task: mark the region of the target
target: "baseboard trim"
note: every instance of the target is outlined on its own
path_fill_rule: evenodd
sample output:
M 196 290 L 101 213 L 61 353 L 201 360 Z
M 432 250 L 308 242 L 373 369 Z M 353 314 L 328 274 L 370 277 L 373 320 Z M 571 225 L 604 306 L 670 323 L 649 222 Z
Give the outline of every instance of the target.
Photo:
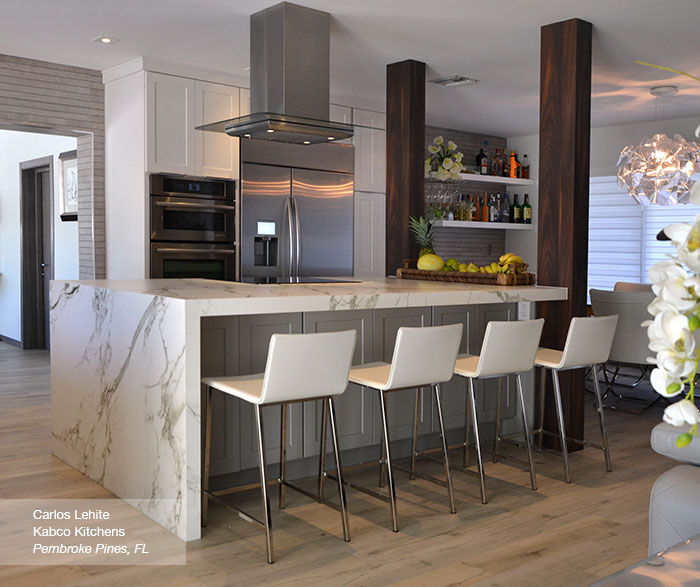
M 0 335 L 0 341 L 4 342 L 11 345 L 21 349 L 22 348 L 22 344 L 21 342 L 9 337 L 4 335 Z

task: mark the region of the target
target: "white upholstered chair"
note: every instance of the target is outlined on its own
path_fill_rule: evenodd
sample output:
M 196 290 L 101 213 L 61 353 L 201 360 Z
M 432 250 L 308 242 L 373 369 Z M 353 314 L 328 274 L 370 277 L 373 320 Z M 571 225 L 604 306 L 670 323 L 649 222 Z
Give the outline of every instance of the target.
M 532 489 L 536 490 L 536 480 L 530 444 L 530 436 L 522 388 L 521 373 L 532 370 L 544 323 L 544 319 L 521 321 L 492 321 L 487 324 L 480 355 L 463 357 L 457 360 L 454 373 L 468 379 L 468 404 L 467 411 L 471 413 L 472 425 L 474 429 L 482 503 L 487 503 L 482 455 L 480 440 L 474 383 L 475 379 L 498 378 L 515 374 L 528 456 Z M 465 461 L 469 445 L 469 425 L 466 426 Z
M 388 480 L 390 509 L 392 520 L 392 530 L 398 533 L 399 527 L 396 500 L 394 469 L 399 467 L 392 462 L 391 456 L 387 407 L 387 393 L 395 391 L 431 386 L 434 392 L 442 443 L 445 475 L 451 514 L 456 512 L 446 443 L 442 408 L 440 384 L 451 379 L 462 335 L 462 324 L 417 328 L 399 327 L 391 363 L 378 362 L 351 369 L 349 377 L 351 382 L 377 390 L 380 401 L 382 419 L 383 449 L 380 457 L 381 479 L 385 466 Z M 351 485 L 355 488 L 380 499 L 386 499 L 385 495 L 357 485 Z M 415 469 L 415 458 L 412 458 L 410 473 L 412 478 L 417 475 L 433 481 L 431 477 L 420 475 Z M 414 442 L 413 453 L 415 457 L 416 428 L 417 420 L 414 424 Z M 417 402 L 421 389 L 416 389 Z
M 274 562 L 270 508 L 265 452 L 262 407 L 272 405 L 282 405 L 281 430 L 280 476 L 278 480 L 280 488 L 279 503 L 281 509 L 285 506 L 285 488 L 290 487 L 308 496 L 310 495 L 286 480 L 287 404 L 295 402 L 313 400 L 322 400 L 324 404 L 323 414 L 324 430 L 327 410 L 330 416 L 333 445 L 336 462 L 339 498 L 344 540 L 350 541 L 345 494 L 343 483 L 333 397 L 345 392 L 355 345 L 356 330 L 315 334 L 272 334 L 269 347 L 265 372 L 261 374 L 233 377 L 211 377 L 201 379 L 207 388 L 204 470 L 202 484 L 202 525 L 206 526 L 208 510 L 208 500 L 212 499 L 242 514 L 242 518 L 260 525 L 266 530 L 267 559 L 270 564 Z M 209 474 L 211 443 L 211 397 L 214 389 L 254 404 L 256 412 L 260 482 L 264 515 L 263 522 L 222 501 L 209 491 Z M 320 495 L 311 497 L 326 504 Z
M 568 441 L 595 447 L 604 451 L 607 471 L 612 469 L 602 402 L 597 375 L 596 365 L 605 363 L 608 359 L 618 319 L 616 315 L 602 317 L 572 317 L 563 351 L 541 347 L 537 352 L 535 364 L 542 369 L 540 396 L 539 426 L 532 434 L 539 434 L 540 442 L 543 434 L 551 434 L 543 428 L 545 397 L 545 373 L 548 368 L 552 374 L 555 403 L 566 482 L 570 483 L 567 443 Z M 602 444 L 598 445 L 584 440 L 572 438 L 567 435 L 564 424 L 560 385 L 558 373 L 561 371 L 588 367 L 592 368 L 595 395 L 601 430 Z

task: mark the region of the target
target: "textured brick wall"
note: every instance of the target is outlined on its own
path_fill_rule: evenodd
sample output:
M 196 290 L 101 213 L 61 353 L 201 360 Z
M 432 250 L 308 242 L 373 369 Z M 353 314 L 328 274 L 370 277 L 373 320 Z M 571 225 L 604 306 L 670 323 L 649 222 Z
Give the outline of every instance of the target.
M 103 278 L 105 274 L 104 189 L 104 94 L 101 72 L 93 70 L 5 55 L 0 55 L 0 126 L 18 130 L 32 130 L 77 136 L 79 185 L 78 190 L 79 208 L 78 217 L 80 278 Z

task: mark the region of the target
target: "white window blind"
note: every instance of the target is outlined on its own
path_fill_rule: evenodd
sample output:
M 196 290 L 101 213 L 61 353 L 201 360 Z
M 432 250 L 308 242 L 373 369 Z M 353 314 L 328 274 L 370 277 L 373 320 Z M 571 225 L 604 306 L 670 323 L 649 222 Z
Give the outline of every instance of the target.
M 675 206 L 639 205 L 628 194 L 625 188 L 619 189 L 616 176 L 590 178 L 589 226 L 588 288 L 612 290 L 616 282 L 621 281 L 649 283 L 648 271 L 653 264 L 665 258 L 667 253 L 674 253 L 674 248 L 669 242 L 656 240 L 657 233 L 672 222 L 692 222 L 700 211 L 700 207 L 688 204 Z

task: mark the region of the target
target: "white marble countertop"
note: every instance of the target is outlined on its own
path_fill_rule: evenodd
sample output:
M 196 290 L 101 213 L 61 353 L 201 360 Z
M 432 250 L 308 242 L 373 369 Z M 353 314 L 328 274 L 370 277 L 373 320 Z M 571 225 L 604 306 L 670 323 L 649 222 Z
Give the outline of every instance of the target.
M 495 286 L 400 279 L 388 277 L 365 281 L 338 283 L 264 285 L 197 279 L 90 280 L 55 282 L 60 288 L 80 285 L 112 291 L 142 294 L 185 301 L 190 306 L 197 306 L 203 315 L 220 313 L 239 314 L 275 313 L 293 311 L 318 311 L 430 306 L 549 301 L 567 299 L 567 289 L 562 287 L 538 286 Z

